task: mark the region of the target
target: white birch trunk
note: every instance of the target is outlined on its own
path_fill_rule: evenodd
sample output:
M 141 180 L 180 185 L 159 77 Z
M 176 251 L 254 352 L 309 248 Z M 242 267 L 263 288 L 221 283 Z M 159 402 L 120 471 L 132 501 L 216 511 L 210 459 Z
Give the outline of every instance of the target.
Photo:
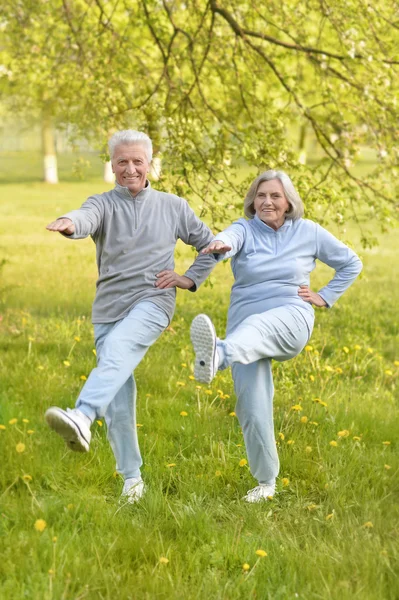
M 58 174 L 57 159 L 55 147 L 54 129 L 51 117 L 44 115 L 42 121 L 42 144 L 43 158 L 44 180 L 47 183 L 54 184 L 58 184 Z
M 108 161 L 104 163 L 104 181 L 108 183 L 113 183 L 115 182 L 115 178 L 114 174 L 112 170 L 112 166 L 111 161 Z

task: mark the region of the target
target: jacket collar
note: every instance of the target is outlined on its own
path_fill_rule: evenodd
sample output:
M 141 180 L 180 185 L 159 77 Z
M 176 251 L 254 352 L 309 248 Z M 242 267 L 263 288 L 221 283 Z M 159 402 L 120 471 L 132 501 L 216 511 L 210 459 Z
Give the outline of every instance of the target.
M 143 200 L 147 198 L 152 188 L 149 180 L 146 180 L 146 186 L 135 196 L 133 196 L 127 187 L 121 185 L 116 182 L 114 188 L 116 192 L 125 198 L 137 200 Z
M 254 224 L 259 230 L 270 233 L 277 233 L 280 231 L 284 231 L 291 227 L 293 222 L 292 219 L 286 219 L 283 225 L 277 230 L 275 230 L 262 221 L 256 214 L 253 219 Z

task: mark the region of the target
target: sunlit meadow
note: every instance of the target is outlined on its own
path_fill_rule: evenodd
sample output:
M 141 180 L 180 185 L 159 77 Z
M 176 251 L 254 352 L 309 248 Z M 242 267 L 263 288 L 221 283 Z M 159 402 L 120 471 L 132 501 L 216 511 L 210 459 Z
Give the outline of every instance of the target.
M 44 423 L 43 414 L 49 405 L 71 406 L 95 362 L 90 311 L 96 275 L 93 242 L 72 242 L 44 230 L 47 222 L 107 185 L 94 179 L 85 183 L 71 182 L 52 187 L 37 183 L 4 183 L 1 190 L 0 293 L 0 461 L 0 595 L 2 599 L 185 599 L 384 599 L 397 598 L 398 515 L 397 390 L 399 372 L 398 319 L 399 290 L 397 261 L 399 242 L 396 231 L 380 237 L 380 246 L 364 252 L 358 247 L 358 231 L 340 232 L 359 249 L 365 265 L 362 277 L 331 311 L 318 310 L 314 336 L 298 359 L 275 365 L 275 428 L 281 463 L 277 497 L 261 505 L 247 505 L 240 499 L 255 483 L 249 472 L 240 428 L 234 411 L 235 399 L 230 372 L 219 373 L 212 386 L 199 385 L 193 378 L 193 355 L 189 341 L 189 321 L 199 312 L 209 313 L 223 336 L 231 279 L 229 264 L 218 265 L 208 285 L 195 294 L 180 292 L 174 321 L 137 369 L 139 438 L 144 459 L 143 475 L 149 490 L 140 504 L 133 506 L 118 504 L 122 480 L 117 476 L 103 421 L 96 421 L 90 454 L 71 454 Z M 194 253 L 180 245 L 176 270 L 181 271 L 189 265 Z M 312 281 L 316 289 L 331 274 L 328 269 L 320 266 Z

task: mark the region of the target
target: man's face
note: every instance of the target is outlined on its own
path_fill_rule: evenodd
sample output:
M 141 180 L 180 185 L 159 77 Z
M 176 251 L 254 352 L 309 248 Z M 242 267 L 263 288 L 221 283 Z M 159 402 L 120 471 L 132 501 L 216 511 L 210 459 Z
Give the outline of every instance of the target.
M 128 188 L 133 196 L 137 195 L 145 187 L 147 175 L 150 168 L 145 149 L 140 144 L 121 144 L 116 147 L 114 153 L 112 160 L 112 167 L 118 184 Z

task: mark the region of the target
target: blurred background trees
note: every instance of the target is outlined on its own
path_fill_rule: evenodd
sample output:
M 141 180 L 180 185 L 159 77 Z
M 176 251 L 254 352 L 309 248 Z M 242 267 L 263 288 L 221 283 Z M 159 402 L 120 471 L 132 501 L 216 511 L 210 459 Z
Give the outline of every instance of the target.
M 158 173 L 162 157 L 162 176 L 156 186 L 199 199 L 203 212 L 209 213 L 216 228 L 229 219 L 229 212 L 240 205 L 249 181 L 257 171 L 278 167 L 290 173 L 301 191 L 310 217 L 318 209 L 318 219 L 372 221 L 384 227 L 397 218 L 398 122 L 399 7 L 395 3 L 383 1 L 374 6 L 363 0 L 291 0 L 262 3 L 236 0 L 186 0 L 4 0 L 0 9 L 0 86 L 4 111 L 27 121 L 42 123 L 45 179 L 56 182 L 56 162 L 52 132 L 67 128 L 70 141 L 84 139 L 106 157 L 106 141 L 111 131 L 128 127 L 147 131 L 153 139 Z M 375 164 L 360 176 L 356 166 L 366 148 Z M 365 229 L 364 241 L 372 242 Z

